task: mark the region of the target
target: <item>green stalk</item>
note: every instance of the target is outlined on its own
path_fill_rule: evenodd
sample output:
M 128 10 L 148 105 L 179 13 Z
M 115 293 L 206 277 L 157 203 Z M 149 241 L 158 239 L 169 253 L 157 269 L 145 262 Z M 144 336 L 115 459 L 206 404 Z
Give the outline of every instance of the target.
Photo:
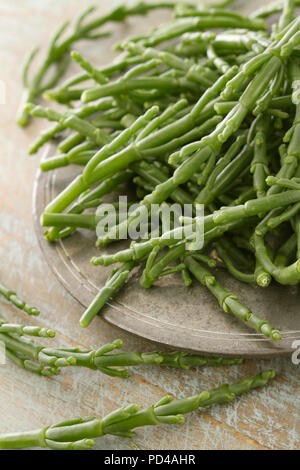
M 217 299 L 221 308 L 227 313 L 231 313 L 240 320 L 250 325 L 260 333 L 268 337 L 274 341 L 280 340 L 281 336 L 280 332 L 272 327 L 269 322 L 252 313 L 250 309 L 239 301 L 235 295 L 221 285 L 209 271 L 201 265 L 191 256 L 187 256 L 185 259 L 185 263 L 187 267 L 201 284 L 207 287 Z
M 300 260 L 298 259 L 292 264 L 286 267 L 276 266 L 270 258 L 266 244 L 264 243 L 264 239 L 263 234 L 260 233 L 258 228 L 256 230 L 253 237 L 253 244 L 255 248 L 255 253 L 256 257 L 259 261 L 263 267 L 275 280 L 281 284 L 286 285 L 290 285 L 297 284 L 300 279 Z
M 277 252 L 274 259 L 274 263 L 275 265 L 283 267 L 290 263 L 296 250 L 297 246 L 297 237 L 295 233 L 293 233 L 280 247 Z
M 98 101 L 97 103 L 93 103 L 89 105 L 82 106 L 79 110 L 73 110 L 74 114 L 80 118 L 85 119 L 93 114 L 110 109 L 115 105 L 115 101 L 109 97 Z M 66 125 L 60 121 L 52 127 L 41 133 L 41 134 L 31 146 L 29 150 L 29 154 L 34 154 L 46 143 L 57 135 L 65 130 Z
M 226 384 L 210 391 L 205 391 L 197 395 L 178 400 L 174 400 L 171 396 L 167 396 L 154 405 L 148 408 L 140 409 L 138 405 L 130 405 L 114 411 L 101 420 L 94 418 L 85 419 L 77 418 L 71 419 L 49 427 L 30 432 L 0 435 L 0 449 L 15 449 L 29 447 L 38 447 L 65 450 L 86 450 L 94 445 L 93 439 L 108 434 L 126 437 L 134 437 L 133 430 L 142 426 L 165 424 L 181 424 L 184 420 L 183 415 L 201 408 L 207 408 L 217 403 L 225 403 L 230 402 L 237 397 L 254 389 L 265 386 L 276 375 L 272 369 L 230 385 Z
M 109 13 L 84 24 L 86 17 L 95 10 L 95 7 L 90 7 L 80 15 L 73 28 L 63 41 L 61 37 L 68 25 L 68 22 L 62 25 L 52 39 L 48 48 L 47 54 L 29 84 L 28 77 L 28 70 L 33 58 L 37 51 L 36 48 L 25 64 L 25 72 L 23 75 L 24 93 L 18 113 L 17 122 L 22 126 L 26 126 L 29 121 L 29 115 L 25 105 L 29 102 L 32 103 L 42 93 L 48 88 L 52 88 L 63 74 L 68 63 L 66 57 L 72 44 L 81 39 L 92 39 L 101 37 L 107 33 L 94 34 L 93 32 L 108 22 L 121 22 L 125 20 L 127 16 L 134 15 L 143 15 L 154 9 L 161 8 L 174 8 L 175 2 L 165 2 L 145 3 L 141 1 L 130 7 L 123 5 L 118 6 Z M 45 77 L 49 69 L 53 64 L 57 66 L 57 70 L 51 78 L 49 82 L 45 84 Z
M 143 287 L 148 288 L 160 277 L 166 267 L 172 262 L 184 255 L 186 249 L 185 244 L 186 243 L 182 243 L 178 245 L 168 249 L 167 253 L 163 254 L 154 264 L 149 264 L 144 270 L 142 275 L 140 279 L 140 283 Z
M 93 141 L 98 146 L 106 144 L 111 140 L 110 136 L 106 132 L 101 129 L 96 127 L 92 122 L 89 122 L 83 119 L 77 114 L 67 112 L 63 113 L 57 111 L 50 108 L 45 108 L 28 103 L 26 106 L 26 110 L 33 116 L 45 118 L 51 121 L 57 121 L 62 124 L 63 128 L 70 128 L 78 132 L 85 137 Z
M 137 78 L 128 80 L 124 79 L 104 85 L 86 90 L 81 97 L 84 104 L 104 97 L 120 95 L 128 93 L 133 90 L 144 90 L 151 89 L 149 90 L 157 89 L 164 92 L 170 92 L 179 90 L 184 91 L 190 91 L 194 93 L 198 93 L 198 87 L 191 82 L 183 78 L 176 79 L 159 77 L 145 77 L 141 78 Z
M 26 335 L 28 336 L 32 336 L 52 338 L 55 336 L 55 332 L 51 329 L 33 326 L 28 326 L 8 323 L 3 320 L 0 320 L 0 333 L 7 333 L 14 334 L 20 336 Z
M 274 209 L 283 207 L 300 201 L 300 192 L 297 190 L 290 190 L 280 194 L 268 195 L 259 199 L 248 200 L 245 204 L 232 207 L 226 207 L 214 212 L 213 219 L 216 225 L 223 224 L 233 221 L 239 218 L 248 217 L 266 213 Z
M 119 173 L 108 179 L 99 185 L 93 190 L 89 190 L 83 194 L 77 203 L 69 210 L 68 214 L 81 214 L 85 208 L 85 204 L 87 204 L 91 201 L 98 200 L 107 194 L 115 190 L 122 184 L 127 183 L 131 179 L 132 175 L 130 171 L 125 171 Z M 76 228 L 69 228 L 65 226 L 61 227 L 54 227 L 46 231 L 44 235 L 48 242 L 52 242 L 59 238 L 63 238 L 70 235 Z
M 256 280 L 254 274 L 245 273 L 239 270 L 234 264 L 226 249 L 222 246 L 222 242 L 216 242 L 215 241 L 214 246 L 216 249 L 218 255 L 222 260 L 226 267 L 229 273 L 236 279 L 242 282 L 248 283 L 252 283 Z
M 46 347 L 34 341 L 28 339 L 26 336 L 38 336 L 42 337 L 53 338 L 55 334 L 52 330 L 36 327 L 30 327 L 19 325 L 12 325 L 1 321 L 0 326 L 0 339 L 5 345 L 9 360 L 11 360 L 17 365 L 36 374 L 49 376 L 60 374 L 61 367 L 83 367 L 99 371 L 112 377 L 117 377 L 126 378 L 129 374 L 128 370 L 122 367 L 135 366 L 142 364 L 160 366 L 165 366 L 189 369 L 190 367 L 240 364 L 243 360 L 239 359 L 207 358 L 202 356 L 180 352 L 163 352 L 157 351 L 146 353 L 121 351 L 123 352 L 108 354 L 115 350 L 122 348 L 123 344 L 121 340 L 116 340 L 101 347 L 95 350 L 83 350 L 78 348 L 64 349 L 60 348 Z
M 128 261 L 122 265 L 119 269 L 113 271 L 111 275 L 106 282 L 105 286 L 101 289 L 91 304 L 84 313 L 81 317 L 80 324 L 83 328 L 88 327 L 94 318 L 100 311 L 109 299 L 113 294 L 121 285 L 125 283 L 130 273 L 136 265 L 134 261 Z
M 0 295 L 4 296 L 7 300 L 9 302 L 19 309 L 23 311 L 29 315 L 38 316 L 41 312 L 36 308 L 29 305 L 23 300 L 19 297 L 15 291 L 7 287 L 0 281 Z
M 250 170 L 253 175 L 253 186 L 257 194 L 258 198 L 265 196 L 266 192 L 266 178 L 269 174 L 269 163 L 267 155 L 267 144 L 269 132 L 270 123 L 268 117 L 261 114 L 256 120 L 254 124 L 254 156 L 252 161 Z

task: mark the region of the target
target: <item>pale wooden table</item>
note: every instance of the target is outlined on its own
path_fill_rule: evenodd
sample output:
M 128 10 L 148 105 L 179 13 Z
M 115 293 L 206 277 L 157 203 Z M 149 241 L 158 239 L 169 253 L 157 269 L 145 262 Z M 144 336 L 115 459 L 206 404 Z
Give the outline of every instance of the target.
M 139 429 L 134 442 L 142 449 L 300 449 L 299 394 L 300 390 L 299 367 L 292 365 L 290 358 L 271 361 L 251 362 L 230 368 L 206 368 L 199 370 L 181 371 L 151 367 L 133 368 L 131 377 L 127 380 L 113 379 L 99 373 L 86 370 L 66 370 L 58 377 L 48 379 L 33 375 L 10 364 L 0 367 L 0 432 L 27 430 L 75 416 L 104 415 L 116 408 L 134 402 L 144 405 L 152 404 L 168 392 L 179 398 L 228 381 L 234 381 L 252 374 L 259 370 L 274 367 L 279 377 L 266 389 L 253 392 L 226 406 L 215 406 L 209 411 L 195 413 L 188 417 L 184 426 Z M 120 337 L 124 340 L 125 348 L 129 350 L 152 350 L 154 346 L 108 325 L 98 317 L 91 329 L 83 330 L 77 327 L 82 308 L 61 286 L 43 259 L 34 234 L 31 209 L 32 188 L 39 158 L 28 158 L 27 153 L 28 146 L 44 123 L 35 120 L 25 131 L 15 125 L 15 116 L 21 92 L 20 75 L 24 53 L 37 43 L 45 45 L 50 33 L 64 20 L 72 17 L 92 2 L 85 0 L 61 0 L 57 3 L 50 0 L 0 0 L 0 80 L 6 85 L 6 104 L 0 106 L 0 278 L 16 289 L 26 299 L 41 309 L 42 314 L 34 323 L 45 326 L 50 326 L 58 331 L 56 344 L 70 346 L 95 347 Z M 110 59 L 109 44 L 103 41 L 103 46 L 80 44 L 77 48 L 92 60 L 104 63 Z M 130 449 L 131 442 L 127 439 L 107 437 L 97 442 L 97 448 L 110 449 Z M 29 321 L 23 315 L 1 301 L 1 310 L 10 320 Z M 130 26 L 118 26 L 114 37 L 118 40 L 129 33 Z M 150 20 L 138 20 L 137 30 L 141 31 L 155 20 L 152 16 Z M 101 10 L 105 10 L 116 1 L 101 0 Z

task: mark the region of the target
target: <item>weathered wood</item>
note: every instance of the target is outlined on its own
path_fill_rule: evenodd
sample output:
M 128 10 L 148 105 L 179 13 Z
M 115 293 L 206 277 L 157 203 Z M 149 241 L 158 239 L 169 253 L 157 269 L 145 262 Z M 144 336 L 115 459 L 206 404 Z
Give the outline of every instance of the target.
M 300 449 L 300 425 L 299 421 L 300 395 L 299 366 L 292 366 L 291 359 L 256 362 L 251 361 L 233 368 L 203 369 L 183 371 L 150 367 L 140 367 L 132 370 L 132 375 L 128 380 L 112 379 L 99 373 L 86 370 L 74 369 L 63 372 L 61 376 L 49 379 L 35 376 L 12 365 L 0 366 L 0 432 L 27 430 L 78 415 L 104 415 L 115 408 L 131 402 L 139 402 L 143 405 L 153 403 L 167 393 L 180 397 L 252 374 L 259 369 L 275 367 L 279 376 L 268 389 L 253 392 L 237 401 L 225 406 L 215 406 L 212 410 L 191 414 L 183 427 L 174 426 L 170 433 L 170 427 L 164 426 L 139 430 L 134 442 L 142 449 Z M 40 308 L 43 314 L 37 319 L 30 319 L 33 323 L 50 326 L 59 332 L 55 344 L 95 347 L 118 337 L 123 338 L 125 349 L 138 350 L 153 350 L 154 345 L 125 333 L 109 325 L 98 317 L 92 328 L 82 330 L 77 326 L 82 309 L 60 285 L 42 258 L 34 233 L 31 212 L 32 185 L 39 159 L 27 157 L 27 150 L 31 141 L 45 124 L 37 119 L 24 131 L 15 125 L 15 116 L 21 92 L 20 75 L 24 51 L 28 51 L 36 42 L 45 47 L 51 31 L 56 28 L 58 23 L 74 15 L 93 2 L 85 0 L 35 1 L 0 0 L 0 79 L 6 85 L 6 105 L 0 105 L 0 216 L 0 278 L 4 280 L 32 304 Z M 104 40 L 103 46 L 80 44 L 77 48 L 94 61 L 104 63 L 110 59 L 109 41 Z M 130 449 L 131 441 L 126 439 L 108 437 L 97 442 L 97 448 L 114 449 Z M 1 301 L 1 312 L 11 320 L 23 321 L 28 318 Z M 150 23 L 155 24 L 155 14 L 147 20 L 139 20 L 135 26 L 135 33 L 143 32 Z M 113 39 L 118 40 L 130 33 L 132 27 L 126 25 L 113 28 L 116 33 Z M 101 9 L 105 10 L 117 1 L 101 0 Z M 160 19 L 169 15 L 160 13 Z

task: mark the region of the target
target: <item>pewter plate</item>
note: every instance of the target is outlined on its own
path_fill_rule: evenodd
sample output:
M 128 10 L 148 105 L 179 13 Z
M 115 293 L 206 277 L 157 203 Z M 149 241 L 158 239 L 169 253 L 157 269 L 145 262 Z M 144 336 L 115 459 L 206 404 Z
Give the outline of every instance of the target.
M 273 326 L 281 330 L 284 338 L 279 342 L 273 344 L 267 339 L 246 326 L 229 314 L 224 313 L 213 296 L 205 288 L 195 281 L 191 288 L 184 287 L 180 274 L 163 277 L 151 289 L 144 289 L 139 284 L 139 271 L 135 272 L 127 283 L 105 307 L 101 314 L 105 320 L 129 332 L 152 341 L 178 349 L 182 349 L 204 354 L 247 357 L 267 357 L 289 354 L 296 347 L 295 342 L 300 339 L 300 316 L 299 305 L 300 295 L 299 286 L 286 287 L 274 283 L 266 289 L 238 282 L 220 268 L 217 273 L 218 280 L 231 290 L 256 313 L 269 320 Z M 79 230 L 70 237 L 51 244 L 46 241 L 43 236 L 44 229 L 40 227 L 39 218 L 44 208 L 80 171 L 78 167 L 71 166 L 48 173 L 37 172 L 33 198 L 33 208 L 35 228 L 40 246 L 48 263 L 61 283 L 84 307 L 88 306 L 98 291 L 103 285 L 112 267 L 92 267 L 89 262 L 91 257 L 99 254 L 99 250 L 95 245 L 95 234 L 86 230 Z M 122 245 L 114 244 L 107 249 L 108 252 L 122 249 Z M 50 146 L 43 158 L 53 153 Z

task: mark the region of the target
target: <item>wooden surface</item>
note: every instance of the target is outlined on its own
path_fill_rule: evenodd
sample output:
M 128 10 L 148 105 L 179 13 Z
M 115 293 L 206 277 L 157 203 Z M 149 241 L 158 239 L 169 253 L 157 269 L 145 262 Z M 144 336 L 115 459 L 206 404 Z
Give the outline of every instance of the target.
M 267 389 L 253 392 L 226 406 L 215 406 L 209 411 L 195 413 L 188 417 L 184 426 L 145 428 L 138 431 L 134 442 L 142 449 L 300 449 L 300 393 L 299 366 L 292 365 L 291 358 L 260 361 L 248 361 L 243 365 L 230 368 L 208 368 L 186 371 L 145 367 L 133 368 L 131 377 L 127 380 L 113 379 L 96 372 L 71 368 L 55 378 L 44 378 L 33 375 L 10 364 L 0 366 L 0 432 L 27 430 L 75 416 L 104 415 L 116 408 L 134 402 L 149 405 L 169 392 L 178 398 L 230 381 L 234 381 L 252 374 L 259 370 L 274 367 L 279 377 Z M 87 1 L 63 0 L 56 2 L 49 0 L 0 0 L 0 79 L 6 88 L 6 104 L 0 104 L 0 278 L 16 289 L 26 299 L 41 309 L 41 316 L 31 323 L 52 327 L 57 330 L 56 345 L 94 347 L 119 337 L 123 338 L 125 349 L 151 351 L 155 346 L 120 331 L 98 318 L 91 329 L 83 330 L 77 327 L 82 308 L 59 284 L 43 259 L 34 234 L 31 211 L 32 186 L 39 158 L 28 158 L 27 147 L 44 123 L 36 121 L 24 131 L 15 125 L 15 116 L 21 92 L 20 77 L 23 56 L 36 42 L 45 45 L 50 33 L 65 19 L 72 17 L 92 2 Z M 108 42 L 103 42 L 102 46 L 82 44 L 77 48 L 92 60 L 101 63 L 109 59 Z M 130 449 L 131 441 L 126 439 L 106 437 L 96 442 L 99 449 Z M 1 311 L 9 320 L 28 321 L 26 317 L 1 301 Z M 127 25 L 115 28 L 115 39 L 126 36 L 131 28 Z M 137 29 L 141 31 L 155 19 L 139 20 Z M 116 2 L 100 0 L 103 11 Z

